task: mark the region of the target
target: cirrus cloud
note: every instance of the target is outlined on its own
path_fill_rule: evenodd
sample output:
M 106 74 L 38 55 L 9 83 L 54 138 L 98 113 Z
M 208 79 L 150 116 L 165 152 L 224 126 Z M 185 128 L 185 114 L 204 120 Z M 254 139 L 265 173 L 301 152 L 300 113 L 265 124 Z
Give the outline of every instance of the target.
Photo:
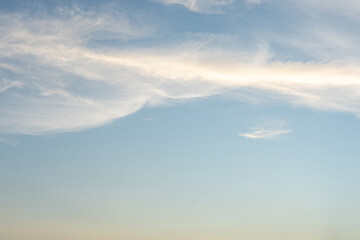
M 145 37 L 153 31 L 153 27 L 136 23 L 125 16 L 99 12 L 87 12 L 75 7 L 74 9 L 59 8 L 57 16 L 32 16 L 22 13 L 1 14 L 0 20 L 0 133 L 38 134 L 57 131 L 72 131 L 101 125 L 133 113 L 146 106 L 154 106 L 172 101 L 204 97 L 236 91 L 251 89 L 264 95 L 296 105 L 308 106 L 316 109 L 347 112 L 360 115 L 360 70 L 356 63 L 339 64 L 335 62 L 292 62 L 275 60 L 260 52 L 243 49 L 236 54 L 220 45 L 220 52 L 213 48 L 169 47 L 136 47 L 126 48 L 121 45 L 93 47 L 90 43 L 95 39 L 100 42 L 109 38 L 124 41 Z M 257 129 L 253 136 L 272 135 L 266 130 Z

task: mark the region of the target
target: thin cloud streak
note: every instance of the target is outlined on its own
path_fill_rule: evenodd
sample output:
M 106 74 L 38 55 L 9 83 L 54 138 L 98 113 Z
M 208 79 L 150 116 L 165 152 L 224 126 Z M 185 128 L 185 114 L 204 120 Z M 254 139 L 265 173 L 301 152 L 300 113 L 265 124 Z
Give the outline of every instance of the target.
M 271 139 L 277 137 L 277 136 L 287 134 L 291 132 L 291 130 L 281 129 L 267 129 L 257 128 L 253 128 L 252 127 L 253 131 L 245 133 L 239 133 L 238 135 L 245 138 L 254 139 Z

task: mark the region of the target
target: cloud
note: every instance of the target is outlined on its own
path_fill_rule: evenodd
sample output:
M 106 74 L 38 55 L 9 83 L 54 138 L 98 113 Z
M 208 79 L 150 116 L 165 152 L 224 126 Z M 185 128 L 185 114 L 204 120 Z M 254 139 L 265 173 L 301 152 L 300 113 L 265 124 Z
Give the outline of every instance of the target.
M 291 11 L 296 12 L 296 10 L 300 10 L 304 13 L 315 14 L 325 14 L 338 15 L 344 17 L 353 19 L 360 20 L 358 13 L 360 9 L 360 5 L 359 1 L 355 0 L 345 0 L 341 1 L 335 0 L 305 0 L 301 1 L 291 0 L 265 0 L 273 5 L 278 5 L 281 7 L 287 7 Z M 236 0 L 150 0 L 168 5 L 176 5 L 174 4 L 182 5 L 191 11 L 201 13 L 223 13 L 223 6 L 229 5 L 235 2 L 240 2 L 244 1 L 249 4 L 259 4 L 266 1 L 262 0 L 241 0 L 243 1 Z
M 16 146 L 18 143 L 16 141 L 10 140 L 0 137 L 0 145 L 1 143 L 13 146 Z
M 25 13 L 2 14 L 0 18 L 0 72 L 1 76 L 0 87 L 1 110 L 0 131 L 34 134 L 52 131 L 69 131 L 99 125 L 135 112 L 142 107 L 150 98 L 155 99 L 144 85 L 139 90 L 138 75 L 121 66 L 109 64 L 87 46 L 97 41 L 100 35 L 103 42 L 109 37 L 125 41 L 132 38 L 140 38 L 153 30 L 129 21 L 126 17 L 118 13 L 84 11 L 75 6 L 74 8 L 58 8 L 55 16 L 31 16 Z
M 285 129 L 286 122 L 277 120 L 278 121 L 270 121 L 268 120 L 264 122 L 255 127 L 250 127 L 251 131 L 249 132 L 239 133 L 238 135 L 245 138 L 252 139 L 272 139 L 277 137 L 289 133 L 293 131 L 286 128 Z
M 173 5 L 175 4 L 182 5 L 191 11 L 201 13 L 219 13 L 223 12 L 221 10 L 223 6 L 230 4 L 234 1 L 232 0 L 153 0 L 167 5 Z
M 333 0 L 308 0 L 300 1 L 290 0 L 291 4 L 293 4 L 297 6 L 300 6 L 303 10 L 314 13 L 315 12 L 336 15 L 340 15 L 344 17 L 360 20 L 358 13 L 360 9 L 360 2 L 356 0 L 345 0 L 341 1 Z M 290 2 L 288 1 L 281 1 L 282 4 L 287 4 Z
M 21 82 L 17 81 L 9 81 L 6 79 L 1 79 L 0 82 L 0 93 L 5 91 L 11 88 L 21 88 Z M 0 67 L 1 69 L 1 64 Z
M 238 135 L 245 138 L 254 139 L 271 139 L 277 137 L 277 136 L 287 134 L 291 132 L 290 130 L 282 129 L 268 129 L 256 128 L 252 128 L 252 130 L 251 132 L 243 133 L 239 133 Z
M 274 59 L 269 53 L 268 46 L 255 51 L 249 50 L 245 47 L 235 52 L 220 44 L 215 47 L 204 47 L 193 46 L 194 39 L 187 40 L 191 43 L 175 47 L 170 44 L 165 47 L 123 47 L 123 43 L 132 39 L 145 38 L 156 29 L 147 23 L 140 23 L 128 18 L 126 14 L 105 11 L 101 12 L 87 11 L 75 8 L 58 8 L 52 16 L 40 16 L 23 13 L 2 13 L 0 19 L 0 133 L 38 134 L 57 131 L 72 131 L 101 125 L 133 113 L 146 106 L 156 106 L 170 101 L 185 100 L 248 90 L 255 92 L 252 96 L 261 100 L 267 98 L 323 110 L 350 112 L 360 116 L 360 69 L 356 62 L 319 61 L 307 62 L 282 61 Z M 255 135 L 272 135 L 267 129 L 257 129 Z M 107 45 L 108 39 L 120 41 L 118 45 Z
M 264 0 L 246 0 L 247 3 L 252 4 L 259 4 Z

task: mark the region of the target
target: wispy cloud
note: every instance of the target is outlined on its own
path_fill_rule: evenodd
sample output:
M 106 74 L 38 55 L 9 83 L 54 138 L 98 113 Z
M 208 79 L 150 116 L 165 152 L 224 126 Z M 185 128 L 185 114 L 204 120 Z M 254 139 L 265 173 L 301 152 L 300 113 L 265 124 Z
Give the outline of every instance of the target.
M 293 131 L 291 130 L 286 127 L 287 123 L 285 121 L 281 120 L 275 120 L 277 121 L 271 120 L 266 120 L 254 127 L 249 128 L 250 130 L 251 131 L 239 133 L 238 135 L 245 138 L 252 139 L 272 139 L 277 137 L 289 133 Z
M 238 135 L 245 138 L 254 139 L 271 139 L 277 137 L 277 136 L 287 134 L 291 132 L 291 130 L 281 129 L 266 129 L 260 128 L 254 127 L 256 128 L 252 128 L 251 127 L 252 131 L 245 133 L 239 133 Z
M 1 79 L 0 82 L 0 93 L 12 88 L 21 88 L 21 82 L 17 81 L 9 81 L 6 79 Z M 0 67 L 1 69 L 1 64 Z
M 348 18 L 357 19 L 355 20 L 360 20 L 358 13 L 360 9 L 360 2 L 356 0 L 345 0 L 341 1 L 333 0 L 307 0 L 301 1 L 291 0 L 290 3 L 296 5 L 304 10 L 308 12 L 315 13 L 338 15 Z M 281 0 L 281 4 L 289 4 L 289 1 Z
M 18 144 L 16 141 L 11 140 L 0 137 L 0 145 L 1 143 L 5 144 L 15 146 Z
M 167 5 L 172 5 L 177 4 L 182 5 L 191 11 L 201 13 L 221 13 L 222 11 L 222 7 L 226 5 L 230 4 L 235 0 L 153 0 Z
M 259 4 L 264 0 L 246 0 L 247 3 L 252 4 Z
M 104 46 L 97 43 L 111 39 L 126 41 L 130 39 L 143 38 L 155 30 L 149 23 L 138 23 L 119 13 L 85 11 L 75 8 L 58 8 L 56 16 L 32 16 L 22 13 L 5 13 L 0 16 L 0 109 L 0 132 L 15 133 L 38 134 L 51 131 L 70 131 L 97 126 L 128 115 L 148 105 L 156 106 L 175 99 L 190 99 L 250 89 L 260 93 L 255 96 L 261 100 L 262 95 L 288 102 L 294 105 L 301 105 L 324 110 L 350 112 L 360 116 L 360 71 L 356 61 L 339 63 L 335 61 L 299 62 L 279 61 L 268 55 L 268 50 L 250 51 L 245 48 L 239 50 L 235 53 L 221 44 L 217 47 L 191 47 L 191 38 L 188 45 L 140 48 L 139 47 L 125 48 L 120 44 L 115 46 Z M 257 129 L 248 136 L 271 136 L 284 133 L 279 130 Z
M 16 132 L 34 134 L 51 131 L 75 130 L 98 125 L 132 113 L 142 107 L 153 94 L 142 84 L 140 90 L 138 86 L 139 76 L 126 68 L 103 61 L 105 53 L 98 55 L 95 50 L 91 50 L 87 46 L 98 40 L 114 39 L 127 40 L 131 38 L 140 38 L 152 31 L 152 27 L 146 28 L 147 24 L 137 24 L 118 12 L 102 12 L 84 11 L 76 7 L 71 8 L 57 8 L 55 16 L 31 16 L 26 13 L 1 14 L 0 19 L 0 67 L 1 81 L 0 89 L 1 93 L 0 132 Z M 15 86 L 22 89 L 14 91 Z

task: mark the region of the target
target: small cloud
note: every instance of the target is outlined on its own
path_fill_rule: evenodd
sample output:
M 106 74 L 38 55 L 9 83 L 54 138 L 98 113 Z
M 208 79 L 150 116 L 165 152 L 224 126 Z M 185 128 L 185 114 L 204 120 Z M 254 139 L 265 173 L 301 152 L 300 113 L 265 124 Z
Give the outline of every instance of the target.
M 244 133 L 239 133 L 238 135 L 245 138 L 254 139 L 271 139 L 276 137 L 277 136 L 290 133 L 291 131 L 292 130 L 284 129 L 269 129 L 257 127 L 253 127 L 252 130 L 252 131 Z

